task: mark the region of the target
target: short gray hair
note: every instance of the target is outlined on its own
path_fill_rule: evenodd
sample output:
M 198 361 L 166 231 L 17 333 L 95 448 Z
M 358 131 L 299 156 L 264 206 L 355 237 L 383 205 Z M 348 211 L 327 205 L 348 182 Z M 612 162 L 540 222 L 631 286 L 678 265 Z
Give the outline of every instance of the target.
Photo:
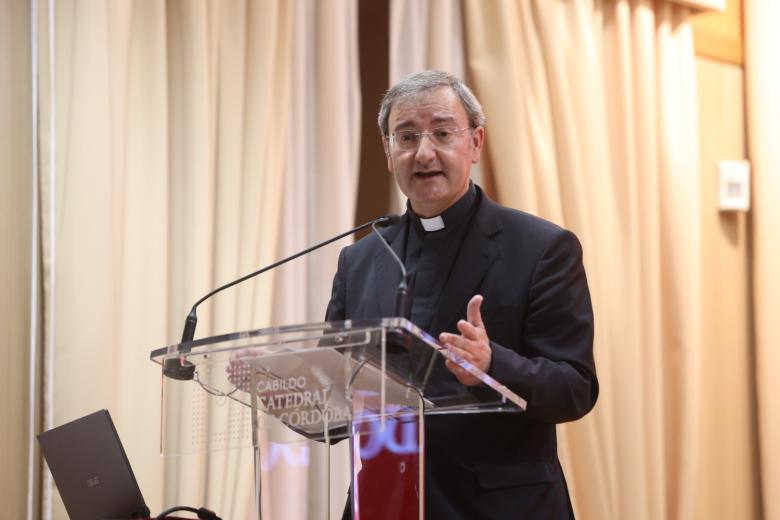
M 467 114 L 470 126 L 474 128 L 485 125 L 485 116 L 481 105 L 471 90 L 459 79 L 452 75 L 442 71 L 434 70 L 427 70 L 419 72 L 412 73 L 400 81 L 387 91 L 381 103 L 378 118 L 378 124 L 382 136 L 388 136 L 389 117 L 393 104 L 400 99 L 443 87 L 450 88 L 459 98 Z

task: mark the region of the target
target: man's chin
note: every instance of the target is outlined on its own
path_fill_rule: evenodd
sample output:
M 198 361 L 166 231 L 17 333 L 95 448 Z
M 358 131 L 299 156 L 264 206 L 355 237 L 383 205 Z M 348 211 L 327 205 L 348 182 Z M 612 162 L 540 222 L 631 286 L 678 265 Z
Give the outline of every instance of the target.
M 454 202 L 446 195 L 440 195 L 438 196 L 433 196 L 410 198 L 412 208 L 417 215 L 424 218 L 428 218 L 436 216 L 442 213 Z

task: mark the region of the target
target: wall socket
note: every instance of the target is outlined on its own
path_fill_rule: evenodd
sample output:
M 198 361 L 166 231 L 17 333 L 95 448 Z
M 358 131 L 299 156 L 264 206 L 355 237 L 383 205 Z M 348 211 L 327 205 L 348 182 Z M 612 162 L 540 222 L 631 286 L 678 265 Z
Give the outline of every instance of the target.
M 746 160 L 722 160 L 718 162 L 720 194 L 719 201 L 719 209 L 722 211 L 749 211 L 750 207 L 750 163 Z

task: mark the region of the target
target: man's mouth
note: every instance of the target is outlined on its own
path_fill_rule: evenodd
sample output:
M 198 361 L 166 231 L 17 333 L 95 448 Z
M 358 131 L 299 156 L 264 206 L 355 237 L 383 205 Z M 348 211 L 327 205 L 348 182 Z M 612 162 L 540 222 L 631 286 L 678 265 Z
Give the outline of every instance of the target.
M 445 174 L 441 171 L 429 171 L 421 172 L 423 171 L 418 171 L 413 174 L 415 178 L 426 179 L 433 178 L 440 175 L 444 175 Z

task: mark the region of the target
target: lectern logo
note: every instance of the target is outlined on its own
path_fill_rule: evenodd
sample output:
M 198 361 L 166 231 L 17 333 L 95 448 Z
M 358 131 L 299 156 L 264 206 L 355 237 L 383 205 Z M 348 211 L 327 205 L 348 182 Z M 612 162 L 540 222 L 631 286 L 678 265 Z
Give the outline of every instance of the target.
M 98 476 L 94 476 L 86 480 L 86 484 L 88 488 L 91 488 L 96 486 L 100 484 L 100 480 Z
M 350 407 L 330 407 L 331 401 L 330 388 L 314 385 L 310 387 L 306 377 L 298 376 L 285 379 L 267 380 L 258 381 L 255 386 L 258 397 L 258 404 L 264 412 L 272 414 L 291 427 L 299 427 L 331 423 L 345 422 L 350 416 Z

